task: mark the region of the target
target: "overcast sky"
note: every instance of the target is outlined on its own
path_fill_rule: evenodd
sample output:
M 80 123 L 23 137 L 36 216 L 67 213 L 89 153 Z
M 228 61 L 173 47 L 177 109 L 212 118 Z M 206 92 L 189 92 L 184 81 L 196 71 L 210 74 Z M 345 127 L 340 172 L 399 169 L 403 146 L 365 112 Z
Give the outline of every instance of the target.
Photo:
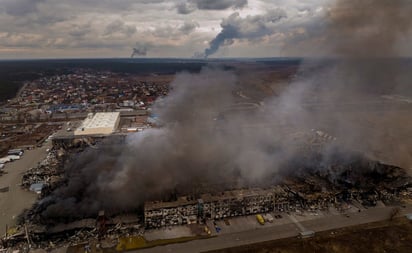
M 311 30 L 322 30 L 326 22 L 325 14 L 333 0 L 158 0 L 0 0 L 0 59 L 13 58 L 103 57 L 130 57 L 135 47 L 134 57 L 187 57 L 208 55 L 212 57 L 259 57 L 316 55 L 321 51 L 314 50 Z

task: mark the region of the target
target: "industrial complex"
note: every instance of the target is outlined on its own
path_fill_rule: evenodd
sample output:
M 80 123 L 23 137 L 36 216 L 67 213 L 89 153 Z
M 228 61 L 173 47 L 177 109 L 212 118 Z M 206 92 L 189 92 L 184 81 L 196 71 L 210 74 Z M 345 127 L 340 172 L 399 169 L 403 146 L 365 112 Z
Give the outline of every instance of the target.
M 381 176 L 390 178 L 392 174 L 399 176 L 395 179 L 391 179 L 380 182 L 375 185 L 357 185 L 359 180 L 365 180 L 365 175 L 356 175 L 357 179 L 353 181 L 343 177 L 342 182 L 330 181 L 326 176 L 305 174 L 304 177 L 297 177 L 286 180 L 280 185 L 267 189 L 243 189 L 211 194 L 203 194 L 197 199 L 190 197 L 181 197 L 177 200 L 172 202 L 146 202 L 144 208 L 144 220 L 146 228 L 158 228 L 164 226 L 178 225 L 194 223 L 204 223 L 208 219 L 217 220 L 246 215 L 272 213 L 286 213 L 306 210 L 310 211 L 327 210 L 332 207 L 344 210 L 347 203 L 355 203 L 359 206 L 376 206 L 378 202 L 389 204 L 398 203 L 412 198 L 412 185 L 408 176 L 402 173 L 399 168 L 388 166 Z M 374 181 L 373 177 L 366 180 Z M 387 166 L 381 164 L 382 168 Z
M 93 243 L 101 248 L 123 250 L 156 246 L 182 240 L 205 239 L 236 243 L 243 239 L 252 242 L 274 239 L 275 235 L 294 236 L 304 239 L 313 237 L 320 231 L 343 226 L 354 216 L 353 224 L 403 216 L 412 209 L 412 180 L 407 170 L 345 146 L 345 138 L 341 138 L 320 123 L 309 126 L 290 126 L 288 115 L 281 120 L 273 119 L 263 101 L 255 99 L 242 86 L 228 92 L 231 98 L 209 111 L 209 98 L 202 102 L 205 91 L 199 92 L 195 98 L 180 98 L 184 101 L 160 99 L 158 104 L 152 105 L 156 98 L 167 94 L 169 90 L 164 79 L 158 86 L 153 82 L 137 81 L 131 76 L 124 78 L 112 73 L 96 73 L 92 76 L 83 71 L 75 71 L 76 74 L 46 78 L 31 82 L 1 115 L 5 123 L 1 128 L 5 142 L 0 165 L 0 203 L 11 207 L 17 194 L 24 195 L 24 204 L 6 211 L 4 217 L 5 233 L 0 242 L 0 249 L 48 249 L 79 247 L 88 253 L 88 245 Z M 99 85 L 96 98 L 88 97 L 86 83 L 95 81 L 119 83 L 119 87 Z M 40 108 L 38 117 L 25 115 L 18 117 L 18 111 L 36 107 L 27 101 L 48 103 Z M 319 110 L 323 115 L 323 105 L 307 103 L 302 106 L 302 110 Z M 255 171 L 258 175 L 263 162 L 266 170 L 258 180 L 247 180 Z M 221 150 L 220 146 L 229 145 L 241 139 L 233 150 Z M 83 96 L 83 102 L 75 95 L 64 97 L 58 89 Z M 317 219 L 327 224 L 320 228 L 309 222 Z M 285 153 L 287 158 L 276 164 L 269 163 Z M 401 103 L 395 97 L 388 102 L 385 96 L 384 105 Z M 51 88 L 46 94 L 35 95 L 42 88 Z M 256 138 L 249 132 L 269 132 Z M 171 121 L 167 125 L 159 119 L 163 116 Z M 402 104 L 401 109 L 406 111 L 409 105 Z M 263 156 L 254 156 L 254 152 L 262 152 Z M 47 99 L 49 93 L 54 94 L 51 99 Z M 269 239 L 261 234 L 273 235 Z M 234 157 L 239 160 L 227 161 Z
M 231 186 L 222 191 L 208 191 L 209 186 L 203 186 L 202 190 L 196 190 L 192 194 L 176 195 L 171 199 L 153 199 L 143 202 L 142 211 L 130 212 L 124 215 L 113 213 L 108 210 L 102 210 L 93 215 L 63 221 L 59 219 L 53 220 L 42 218 L 43 204 L 38 204 L 26 214 L 26 224 L 16 233 L 11 233 L 6 237 L 8 243 L 17 245 L 25 239 L 25 229 L 29 231 L 31 240 L 45 248 L 43 238 L 59 237 L 62 233 L 72 234 L 69 240 L 75 244 L 94 236 L 101 238 L 123 234 L 126 230 L 128 234 L 139 235 L 160 229 L 186 226 L 199 228 L 194 234 L 208 237 L 211 233 L 220 233 L 221 229 L 217 222 L 223 221 L 230 225 L 230 219 L 250 216 L 255 217 L 255 223 L 263 227 L 276 222 L 279 217 L 286 216 L 293 218 L 290 214 L 311 213 L 328 213 L 334 210 L 343 214 L 355 209 L 360 211 L 366 208 L 381 205 L 389 206 L 399 203 L 408 203 L 412 198 L 412 181 L 402 168 L 359 157 L 347 164 L 332 163 L 327 166 L 318 166 L 284 176 L 281 181 L 263 188 L 254 186 L 238 188 Z M 52 146 L 45 160 L 23 174 L 22 187 L 38 194 L 39 198 L 46 199 L 54 191 L 66 183 L 64 165 L 69 157 L 75 157 L 78 152 L 91 148 L 97 151 L 105 146 L 98 144 L 105 140 L 115 139 L 117 144 L 124 142 L 127 134 L 121 132 L 120 121 L 137 116 L 118 112 L 100 112 L 95 114 L 91 113 L 82 121 L 65 126 L 52 137 Z M 302 159 L 308 159 L 312 156 L 317 157 L 317 153 L 327 142 L 335 142 L 337 139 L 322 131 L 313 129 L 307 133 L 291 134 L 294 138 L 306 138 L 307 147 L 302 148 Z M 314 231 L 301 228 L 299 233 L 302 238 L 314 236 Z M 65 127 L 73 127 L 74 131 L 68 131 Z

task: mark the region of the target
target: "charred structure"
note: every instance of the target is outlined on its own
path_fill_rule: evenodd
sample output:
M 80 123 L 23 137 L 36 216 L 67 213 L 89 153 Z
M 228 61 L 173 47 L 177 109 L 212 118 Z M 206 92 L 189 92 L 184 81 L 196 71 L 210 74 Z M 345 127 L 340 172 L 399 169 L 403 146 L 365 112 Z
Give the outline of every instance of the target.
M 56 170 L 60 161 L 67 159 L 68 153 L 52 151 L 48 158 L 48 164 L 41 164 L 26 175 L 24 181 L 33 180 L 43 180 L 47 186 L 41 196 L 42 200 L 23 218 L 25 224 L 14 235 L 6 237 L 9 246 L 26 241 L 25 228 L 30 232 L 30 239 L 32 243 L 42 248 L 55 247 L 52 245 L 65 245 L 68 241 L 72 244 L 80 243 L 86 240 L 104 238 L 115 238 L 126 235 L 141 235 L 144 229 L 149 229 L 190 224 L 205 224 L 209 221 L 224 220 L 233 217 L 256 214 L 274 213 L 278 215 L 283 213 L 296 212 L 296 213 L 321 211 L 327 213 L 331 210 L 339 210 L 344 213 L 348 205 L 359 207 L 371 207 L 376 205 L 380 202 L 386 205 L 398 205 L 412 200 L 412 180 L 403 169 L 371 160 L 359 154 L 335 150 L 334 154 L 328 155 L 327 163 L 322 154 L 313 151 L 317 148 L 306 148 L 314 152 L 300 157 L 301 163 L 292 162 L 275 177 L 280 178 L 276 184 L 263 188 L 258 188 L 256 184 L 248 187 L 237 188 L 232 184 L 219 185 L 216 189 L 229 189 L 220 191 L 216 190 L 210 191 L 211 186 L 204 185 L 192 191 L 181 192 L 175 191 L 165 195 L 163 199 L 149 199 L 142 204 L 142 209 L 127 210 L 123 212 L 113 213 L 102 210 L 93 214 L 74 217 L 64 220 L 60 217 L 52 218 L 42 216 L 51 192 L 59 188 L 65 181 L 55 181 L 55 177 L 64 178 L 63 171 Z M 74 152 L 85 148 L 80 146 L 67 152 Z M 269 180 L 263 185 L 269 185 L 275 180 Z M 321 140 L 311 142 L 319 144 Z M 117 140 L 118 145 L 123 141 Z M 61 237 L 67 238 L 66 242 Z
M 412 181 L 401 168 L 366 160 L 356 161 L 344 167 L 338 165 L 330 166 L 330 170 L 304 172 L 288 176 L 277 186 L 265 189 L 244 189 L 225 191 L 213 194 L 202 194 L 197 200 L 195 196 L 187 196 L 181 197 L 175 201 L 167 202 L 157 201 L 144 203 L 144 223 L 147 228 L 158 228 L 164 226 L 189 224 L 198 222 L 203 223 L 207 219 L 217 220 L 232 217 L 261 213 L 276 212 L 328 210 L 330 207 L 341 208 L 347 203 L 356 202 L 363 206 L 375 206 L 379 200 L 388 205 L 400 203 L 412 197 Z M 363 174 L 358 172 L 364 170 Z

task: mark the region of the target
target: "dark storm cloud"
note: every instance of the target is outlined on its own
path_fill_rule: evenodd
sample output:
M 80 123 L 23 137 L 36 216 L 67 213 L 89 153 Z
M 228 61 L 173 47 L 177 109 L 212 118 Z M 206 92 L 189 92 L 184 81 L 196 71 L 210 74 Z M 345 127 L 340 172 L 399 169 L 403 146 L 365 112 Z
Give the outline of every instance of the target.
M 272 35 L 275 31 L 273 25 L 283 18 L 288 17 L 285 11 L 281 9 L 269 10 L 265 15 L 248 16 L 244 18 L 240 17 L 239 13 L 234 13 L 227 18 L 222 21 L 221 25 L 222 29 L 220 33 L 209 43 L 210 47 L 204 50 L 204 57 L 207 57 L 217 52 L 221 46 L 225 45 L 229 45 L 233 43 L 235 39 L 244 39 L 253 40 L 261 38 L 267 35 Z

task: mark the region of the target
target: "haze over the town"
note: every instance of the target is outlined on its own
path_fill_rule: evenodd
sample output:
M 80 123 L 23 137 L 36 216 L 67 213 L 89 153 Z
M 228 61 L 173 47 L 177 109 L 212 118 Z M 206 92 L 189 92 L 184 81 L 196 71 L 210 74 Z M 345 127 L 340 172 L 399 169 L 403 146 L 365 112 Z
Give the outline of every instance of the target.
M 0 253 L 102 253 L 125 252 L 154 253 L 174 252 L 185 253 L 298 253 L 317 252 L 340 253 L 411 253 L 412 237 L 412 0 L 0 0 Z
M 201 57 L 208 53 L 212 57 L 248 57 L 329 56 L 327 40 L 321 31 L 326 27 L 328 17 L 335 15 L 330 9 L 336 0 L 172 0 L 120 0 L 116 1 L 102 0 L 77 0 L 67 1 L 45 0 L 0 0 L 0 59 L 37 58 L 85 58 L 130 57 L 135 47 L 134 57 Z M 399 44 L 400 55 L 412 55 L 406 44 L 410 33 Z M 365 28 L 364 33 L 374 32 Z M 342 12 L 354 10 L 342 8 Z

